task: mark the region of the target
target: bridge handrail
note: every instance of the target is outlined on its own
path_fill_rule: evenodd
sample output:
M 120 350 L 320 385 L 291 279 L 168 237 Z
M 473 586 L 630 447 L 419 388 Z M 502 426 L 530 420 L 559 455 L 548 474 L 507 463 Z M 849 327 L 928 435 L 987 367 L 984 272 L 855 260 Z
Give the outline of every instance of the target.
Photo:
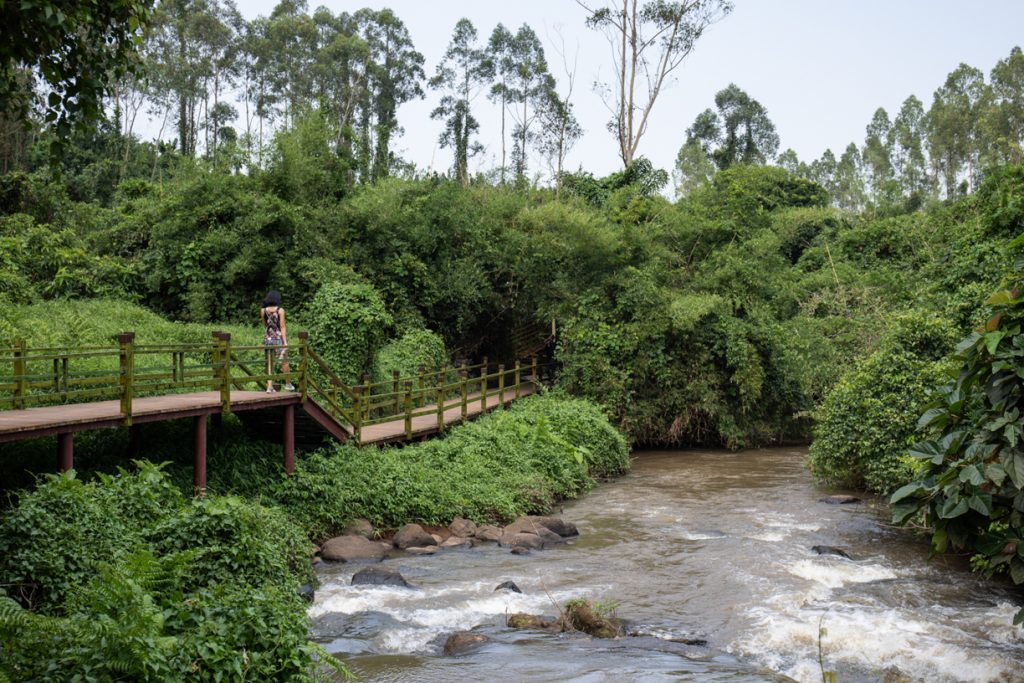
M 304 402 L 309 393 L 358 440 L 362 427 L 403 418 L 411 438 L 411 419 L 437 413 L 439 430 L 444 428 L 443 412 L 461 406 L 464 417 L 471 402 L 480 401 L 483 409 L 488 408 L 488 399 L 498 396 L 503 405 L 506 395 L 518 397 L 524 385 L 538 381 L 538 364 L 535 356 L 527 366 L 518 361 L 507 367 L 500 363 L 493 369 L 487 358 L 476 364 L 461 363 L 430 374 L 422 366 L 417 374 L 404 376 L 395 370 L 390 379 L 372 382 L 365 376 L 363 384 L 348 386 L 310 346 L 306 332 L 298 333 L 299 343 L 289 348 L 298 350 L 298 368 L 288 372 L 265 372 L 266 346 L 249 344 L 232 345 L 230 333 L 214 332 L 211 342 L 136 344 L 133 332 L 118 334 L 116 347 L 85 346 L 77 349 L 66 346 L 30 347 L 25 340 L 16 340 L 13 346 L 0 348 L 0 367 L 11 366 L 12 374 L 0 374 L 0 409 L 24 409 L 31 406 L 116 398 L 120 399 L 123 424 L 131 425 L 134 396 L 205 389 L 220 392 L 223 412 L 231 412 L 231 388 L 241 390 L 254 383 L 261 389 L 266 382 L 295 382 Z M 317 371 L 330 383 L 322 386 Z

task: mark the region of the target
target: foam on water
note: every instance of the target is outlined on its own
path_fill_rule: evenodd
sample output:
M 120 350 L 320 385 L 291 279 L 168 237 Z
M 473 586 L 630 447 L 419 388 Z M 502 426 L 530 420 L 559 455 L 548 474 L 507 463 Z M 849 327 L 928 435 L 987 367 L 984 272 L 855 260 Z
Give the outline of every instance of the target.
M 520 612 L 540 615 L 552 610 L 552 599 L 557 605 L 582 594 L 580 590 L 559 590 L 548 593 L 524 594 L 494 590 L 494 581 L 461 582 L 441 587 L 430 586 L 412 589 L 386 586 L 350 586 L 338 580 L 324 584 L 317 593 L 315 602 L 308 611 L 312 619 L 328 614 L 357 614 L 363 612 L 377 612 L 391 617 L 399 625 L 383 628 L 373 639 L 372 646 L 377 652 L 395 654 L 410 654 L 429 651 L 439 634 L 471 629 L 478 626 L 503 621 L 506 614 Z
M 817 560 L 800 560 L 785 567 L 786 571 L 793 575 L 816 583 L 831 589 L 839 588 L 850 583 L 863 583 L 896 578 L 897 574 L 892 568 L 878 564 L 862 564 L 840 559 L 835 560 L 822 558 Z

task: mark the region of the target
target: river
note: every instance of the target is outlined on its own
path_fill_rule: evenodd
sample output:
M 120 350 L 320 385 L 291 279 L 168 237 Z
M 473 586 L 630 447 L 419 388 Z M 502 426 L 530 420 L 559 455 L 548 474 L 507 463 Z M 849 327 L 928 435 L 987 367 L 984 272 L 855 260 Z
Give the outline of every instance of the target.
M 927 544 L 907 531 L 888 526 L 884 506 L 868 498 L 861 504 L 835 506 L 817 502 L 828 493 L 814 486 L 804 465 L 806 449 L 774 448 L 735 453 L 714 451 L 643 452 L 635 455 L 631 472 L 564 506 L 562 517 L 577 524 L 581 534 L 573 543 L 518 557 L 492 544 L 420 557 L 398 556 L 386 561 L 418 589 L 349 586 L 355 565 L 320 566 L 321 585 L 310 613 L 314 620 L 314 636 L 364 681 L 786 681 L 822 681 L 821 670 L 837 672 L 839 681 L 1024 681 L 1024 630 L 1011 624 L 1022 594 L 1001 582 L 985 582 L 968 572 L 962 558 L 927 560 Z M 504 627 L 506 613 L 557 614 L 556 606 L 575 596 L 616 604 L 616 613 L 648 636 L 595 641 L 578 635 L 515 631 Z M 456 657 L 440 656 L 445 635 L 471 628 L 493 639 L 476 652 Z M 812 553 L 814 544 L 844 549 L 852 559 Z M 512 579 L 524 593 L 494 592 L 495 585 Z M 687 639 L 707 640 L 707 648 L 674 642 Z

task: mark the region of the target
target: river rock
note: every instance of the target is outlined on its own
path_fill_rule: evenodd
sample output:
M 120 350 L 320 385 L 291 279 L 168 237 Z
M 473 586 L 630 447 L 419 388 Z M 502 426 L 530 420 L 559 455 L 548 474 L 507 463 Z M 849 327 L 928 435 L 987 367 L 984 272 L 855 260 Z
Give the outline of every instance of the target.
M 491 525 L 484 525 L 477 528 L 475 535 L 476 538 L 482 541 L 488 541 L 499 542 L 503 533 L 501 528 Z
M 307 603 L 313 603 L 315 596 L 315 587 L 310 583 L 306 583 L 299 587 L 297 591 L 300 597 Z
M 400 549 L 405 550 L 411 547 L 419 547 L 437 545 L 437 541 L 418 524 L 411 523 L 401 527 L 395 535 L 393 541 L 394 546 Z
M 404 587 L 411 587 L 401 574 L 395 570 L 375 566 L 361 569 L 352 576 L 351 585 L 395 586 Z
M 528 549 L 542 549 L 544 546 L 544 540 L 536 534 L 524 532 L 506 532 L 500 539 L 499 544 L 504 547 L 524 547 Z
M 833 505 L 839 505 L 860 503 L 861 499 L 852 495 L 840 494 L 835 495 L 831 495 L 821 499 L 817 502 Z
M 431 536 L 435 541 L 436 544 L 439 545 L 443 542 L 444 539 L 440 534 L 432 533 Z
M 442 548 L 467 548 L 471 546 L 471 538 L 456 536 L 453 535 L 440 544 Z
M 355 535 L 370 539 L 374 538 L 374 529 L 371 523 L 365 519 L 354 519 L 345 530 L 345 535 Z
M 430 546 L 416 546 L 405 548 L 405 553 L 412 555 L 433 555 L 439 550 L 439 546 L 435 545 Z
M 523 546 L 516 546 L 511 548 L 511 554 L 522 555 L 526 555 L 531 553 L 530 548 Z
M 835 547 L 823 545 L 812 546 L 811 550 L 819 555 L 832 555 L 842 557 L 847 559 L 851 559 L 849 555 L 843 550 Z
M 448 527 L 449 530 L 453 536 L 468 538 L 468 537 L 472 537 L 476 534 L 477 528 L 476 524 L 470 520 L 459 517 L 455 517 Z
M 350 535 L 345 535 L 332 538 L 325 542 L 321 549 L 321 557 L 325 560 L 339 562 L 348 562 L 359 561 L 378 562 L 384 559 L 387 553 L 387 548 L 383 544 L 371 541 L 362 536 Z
M 564 538 L 578 535 L 577 526 L 558 517 L 548 516 L 531 516 L 520 517 L 511 524 L 505 527 L 505 531 L 526 531 L 532 533 L 538 533 L 537 528 L 542 527 Z
M 460 632 L 450 635 L 445 643 L 443 651 L 446 656 L 454 656 L 462 654 L 478 648 L 490 640 L 486 635 L 469 632 Z
M 516 593 L 522 593 L 521 589 L 512 581 L 505 581 L 498 585 L 494 590 L 497 591 L 501 590 L 505 590 Z
M 524 629 L 548 629 L 553 626 L 555 619 L 541 615 L 534 615 L 522 613 L 514 613 L 509 615 L 506 620 L 506 625 L 511 628 Z

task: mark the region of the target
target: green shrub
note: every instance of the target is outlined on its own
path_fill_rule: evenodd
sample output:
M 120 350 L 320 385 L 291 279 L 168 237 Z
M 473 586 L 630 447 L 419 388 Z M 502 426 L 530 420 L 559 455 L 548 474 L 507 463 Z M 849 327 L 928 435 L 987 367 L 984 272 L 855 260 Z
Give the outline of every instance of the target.
M 304 318 L 309 328 L 311 345 L 342 380 L 354 384 L 363 372 L 370 369 L 374 354 L 387 336 L 393 325 L 393 320 L 378 292 L 369 284 L 344 284 L 329 282 L 320 288 L 306 310 Z
M 592 487 L 595 477 L 612 475 L 628 468 L 628 455 L 624 438 L 610 426 L 598 407 L 585 401 L 551 395 L 530 397 L 517 401 L 512 410 L 495 412 L 474 422 L 454 428 L 445 438 L 399 448 L 356 448 L 336 445 L 302 461 L 293 476 L 281 482 L 272 496 L 317 539 L 342 529 L 354 517 L 365 517 L 378 526 L 394 527 L 412 520 L 439 525 L 458 515 L 480 521 L 505 521 L 525 513 L 547 511 L 557 499 L 576 496 Z
M 911 479 L 915 473 L 912 459 L 907 457 L 907 447 L 914 441 L 916 420 L 932 388 L 948 375 L 951 367 L 946 355 L 951 351 L 955 337 L 954 328 L 947 320 L 926 312 L 917 311 L 897 316 L 893 327 L 876 351 L 860 361 L 837 382 L 818 411 L 809 460 L 810 469 L 818 481 L 888 493 Z
M 434 332 L 424 329 L 413 329 L 405 332 L 402 336 L 387 343 L 376 351 L 373 363 L 373 378 L 375 383 L 392 379 L 394 370 L 398 370 L 403 377 L 415 376 L 422 367 L 433 378 L 448 362 L 448 355 L 443 339 Z

